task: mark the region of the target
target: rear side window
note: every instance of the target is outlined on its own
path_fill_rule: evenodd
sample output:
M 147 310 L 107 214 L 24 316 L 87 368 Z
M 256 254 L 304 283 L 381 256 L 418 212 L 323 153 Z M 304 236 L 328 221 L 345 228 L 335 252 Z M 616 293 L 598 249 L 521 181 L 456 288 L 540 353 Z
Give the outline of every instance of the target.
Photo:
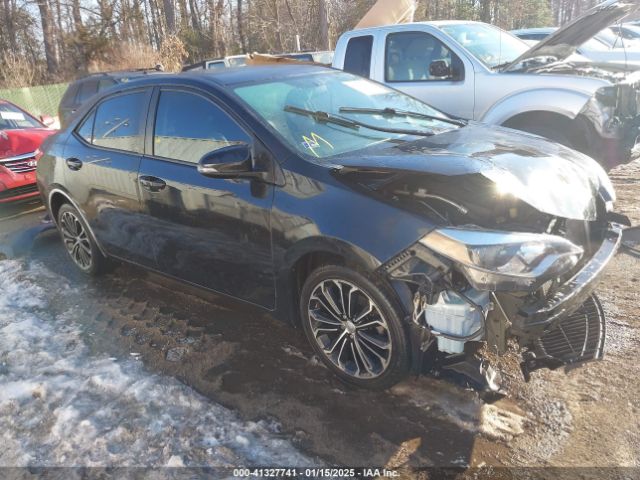
M 369 78 L 370 74 L 371 56 L 372 52 L 373 36 L 367 36 L 353 37 L 348 42 L 345 55 L 344 66 L 344 71 L 357 75 Z
M 94 114 L 89 116 L 77 131 L 79 135 L 86 139 L 91 117 L 95 116 L 91 143 L 101 147 L 138 153 L 143 153 L 144 136 L 143 129 L 146 107 L 146 92 L 136 92 L 135 93 L 120 95 L 109 98 L 99 104 Z
M 249 136 L 223 111 L 210 101 L 199 95 L 191 93 L 178 91 L 161 91 L 156 116 L 153 144 L 154 155 L 166 158 L 184 161 L 197 164 L 205 154 L 230 145 L 250 142 Z
M 81 125 L 77 128 L 76 133 L 83 139 L 88 143 L 92 143 L 93 138 L 93 130 L 95 118 L 95 109 L 89 116 L 85 118 Z
M 78 90 L 76 97 L 76 104 L 81 104 L 85 101 L 90 98 L 97 93 L 98 82 L 95 80 L 88 80 L 81 83 Z
M 60 103 L 60 107 L 65 107 L 73 105 L 78 89 L 79 85 L 72 83 L 68 87 L 63 96 Z
M 98 92 L 101 92 L 112 86 L 116 84 L 117 83 L 113 80 L 108 78 L 106 79 L 101 79 L 98 84 Z

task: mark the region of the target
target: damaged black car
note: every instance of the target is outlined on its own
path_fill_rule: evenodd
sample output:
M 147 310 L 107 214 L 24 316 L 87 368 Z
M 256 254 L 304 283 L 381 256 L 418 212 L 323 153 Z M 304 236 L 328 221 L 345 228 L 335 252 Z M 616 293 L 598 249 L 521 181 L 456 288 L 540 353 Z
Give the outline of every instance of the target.
M 593 291 L 601 273 L 618 249 L 624 217 L 613 213 L 615 194 L 605 171 L 591 158 L 533 135 L 452 118 L 394 89 L 344 72 L 308 65 L 277 65 L 198 74 L 169 75 L 118 86 L 88 103 L 68 127 L 47 141 L 37 171 L 40 191 L 72 261 L 86 274 L 102 273 L 114 260 L 125 261 L 262 308 L 302 328 L 317 356 L 342 380 L 367 388 L 387 388 L 421 367 L 426 355 L 447 365 L 470 365 L 482 345 L 502 354 L 512 342 L 521 350 L 524 375 L 542 367 L 557 368 L 603 357 L 605 321 L 603 311 Z

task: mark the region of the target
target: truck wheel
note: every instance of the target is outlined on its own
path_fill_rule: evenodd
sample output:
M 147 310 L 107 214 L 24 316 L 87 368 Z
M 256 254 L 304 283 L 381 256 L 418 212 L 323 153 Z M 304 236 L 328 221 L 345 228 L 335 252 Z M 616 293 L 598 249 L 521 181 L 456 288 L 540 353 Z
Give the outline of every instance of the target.
M 326 366 L 345 382 L 370 389 L 385 389 L 400 381 L 408 373 L 410 353 L 406 330 L 402 322 L 403 313 L 390 292 L 354 270 L 341 266 L 328 265 L 318 268 L 309 275 L 302 288 L 300 303 L 303 328 L 311 346 Z

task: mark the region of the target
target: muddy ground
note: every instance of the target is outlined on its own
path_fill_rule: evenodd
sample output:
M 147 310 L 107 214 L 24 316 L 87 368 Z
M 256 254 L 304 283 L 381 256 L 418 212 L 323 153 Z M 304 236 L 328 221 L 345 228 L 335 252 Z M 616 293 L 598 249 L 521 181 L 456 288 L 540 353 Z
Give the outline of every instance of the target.
M 98 279 L 88 279 L 76 272 L 66 257 L 56 232 L 47 230 L 36 237 L 25 261 L 44 266 L 54 277 L 71 285 L 75 293 L 60 300 L 73 303 L 76 320 L 83 327 L 83 338 L 93 355 L 139 358 L 148 372 L 173 376 L 214 402 L 232 409 L 245 421 L 266 421 L 277 426 L 278 435 L 309 456 L 327 464 L 391 466 L 640 467 L 640 320 L 637 314 L 639 299 L 640 259 L 621 254 L 611 263 L 598 291 L 608 315 L 606 354 L 604 360 L 567 372 L 542 370 L 534 373 L 531 383 L 525 383 L 517 370 L 515 354 L 504 358 L 506 396 L 496 401 L 483 400 L 477 392 L 449 379 L 424 376 L 407 380 L 388 391 L 374 393 L 345 387 L 313 357 L 302 333 L 259 311 L 195 291 L 129 266 L 119 266 L 113 273 Z M 32 229 L 41 225 L 42 210 L 33 204 L 5 210 L 0 225 L 0 248 L 9 256 L 23 254 L 17 246 L 29 245 Z M 640 161 L 616 169 L 611 175 L 618 192 L 617 210 L 640 225 Z M 625 475 L 634 479 L 640 470 L 630 470 Z

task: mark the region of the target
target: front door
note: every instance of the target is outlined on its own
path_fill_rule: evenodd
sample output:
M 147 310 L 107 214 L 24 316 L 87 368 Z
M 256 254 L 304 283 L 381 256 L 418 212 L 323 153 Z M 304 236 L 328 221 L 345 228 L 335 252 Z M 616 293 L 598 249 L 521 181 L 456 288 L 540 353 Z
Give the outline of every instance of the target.
M 384 64 L 377 67 L 382 69 L 381 76 L 388 85 L 416 98 L 450 115 L 471 119 L 474 113 L 474 72 L 471 64 L 458 56 L 440 40 L 431 34 L 420 31 L 403 31 L 386 34 Z M 438 68 L 430 68 L 436 61 L 441 67 L 446 65 L 449 70 L 445 69 L 439 75 Z
M 151 150 L 142 161 L 138 179 L 142 200 L 152 239 L 151 245 L 157 260 L 157 270 L 198 285 L 269 308 L 275 306 L 275 286 L 272 258 L 270 216 L 273 197 L 273 186 L 249 179 L 217 179 L 204 176 L 197 171 L 197 165 L 202 156 L 217 149 L 241 142 L 251 144 L 255 151 L 258 142 L 234 121 L 213 99 L 194 91 L 168 88 L 159 91 L 153 125 Z

